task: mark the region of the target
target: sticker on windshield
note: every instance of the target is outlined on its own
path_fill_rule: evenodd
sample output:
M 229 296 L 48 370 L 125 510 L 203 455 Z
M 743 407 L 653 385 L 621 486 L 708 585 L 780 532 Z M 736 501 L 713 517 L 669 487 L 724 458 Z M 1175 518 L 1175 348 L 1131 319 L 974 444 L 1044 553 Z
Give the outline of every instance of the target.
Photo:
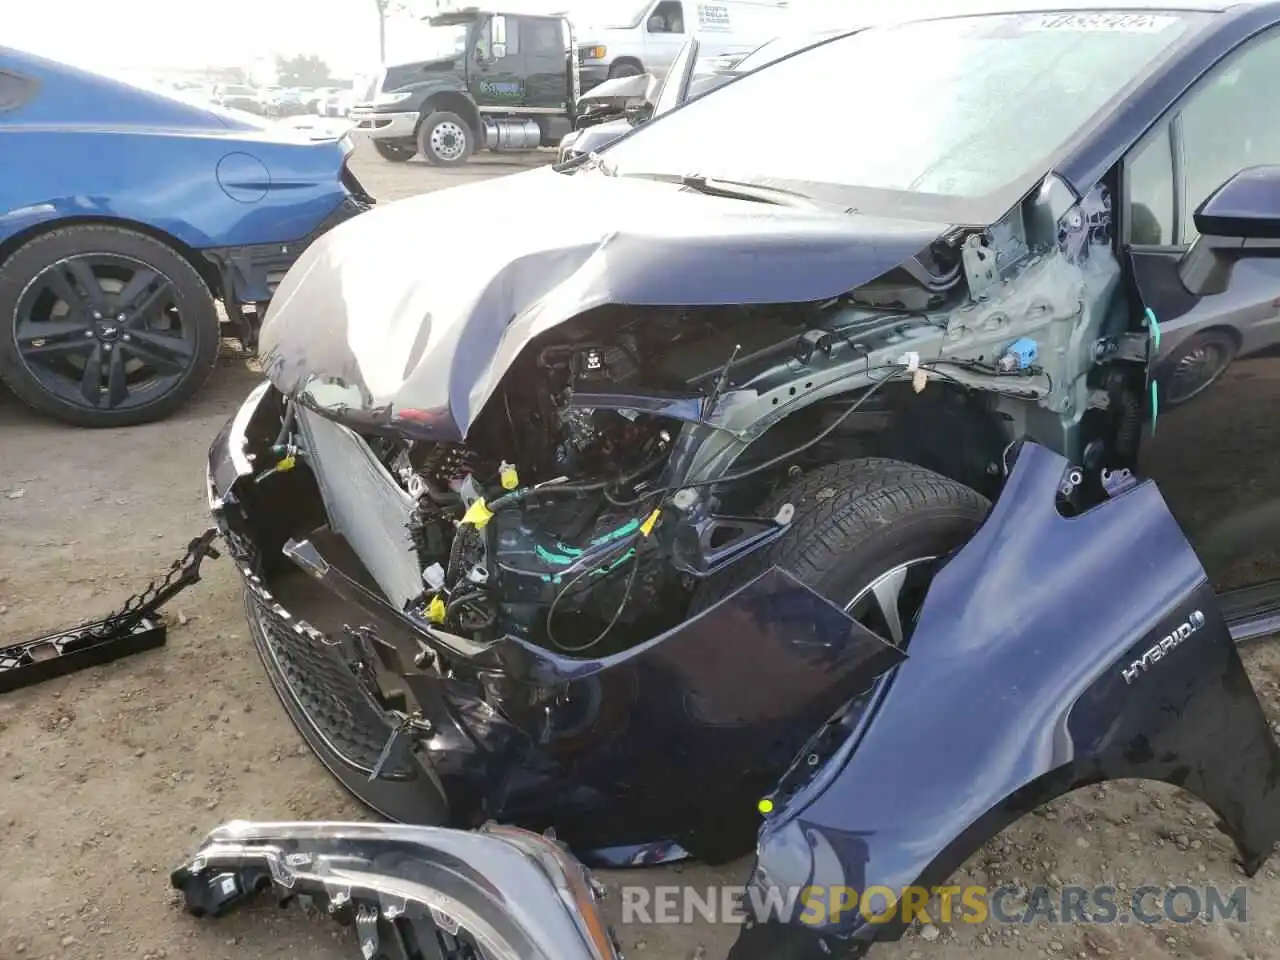
M 1071 32 L 1103 32 L 1158 33 L 1179 22 L 1177 17 L 1134 13 L 1089 13 L 1075 14 L 1061 13 L 1029 17 L 1020 28 L 1025 32 L 1066 31 Z

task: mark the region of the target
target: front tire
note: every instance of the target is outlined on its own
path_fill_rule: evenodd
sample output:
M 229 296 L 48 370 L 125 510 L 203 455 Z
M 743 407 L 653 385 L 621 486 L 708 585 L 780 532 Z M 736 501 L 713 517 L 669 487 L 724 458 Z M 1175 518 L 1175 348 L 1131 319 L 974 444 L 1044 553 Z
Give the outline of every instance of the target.
M 782 488 L 760 512 L 769 516 L 787 502 L 796 508 L 789 531 L 769 547 L 709 579 L 695 592 L 689 616 L 697 614 L 775 565 L 792 574 L 887 641 L 904 646 L 938 561 L 969 540 L 988 514 L 990 503 L 975 490 L 923 468 L 899 460 L 857 459 L 833 463 L 805 475 Z
M 469 124 L 456 114 L 445 111 L 437 111 L 428 115 L 419 126 L 418 141 L 420 151 L 429 162 L 436 166 L 453 167 L 462 166 L 475 150 L 475 136 Z
M 121 227 L 94 224 L 64 227 L 30 240 L 0 265 L 0 379 L 31 408 L 65 422 L 82 427 L 122 427 L 160 420 L 175 412 L 204 384 L 216 364 L 221 329 L 212 294 L 202 277 L 184 257 L 159 239 Z
M 405 163 L 411 160 L 417 153 L 417 147 L 410 144 L 403 144 L 389 141 L 373 140 L 372 143 L 376 152 L 385 160 L 395 163 Z

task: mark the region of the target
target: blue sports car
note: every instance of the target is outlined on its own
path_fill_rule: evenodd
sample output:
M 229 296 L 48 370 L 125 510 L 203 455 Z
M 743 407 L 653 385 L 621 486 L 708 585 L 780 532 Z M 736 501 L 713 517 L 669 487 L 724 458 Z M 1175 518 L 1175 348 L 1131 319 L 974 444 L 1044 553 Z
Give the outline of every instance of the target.
M 171 414 L 197 391 L 215 365 L 223 327 L 252 349 L 266 304 L 288 268 L 311 240 L 374 203 L 346 166 L 354 144 L 347 138 L 318 139 L 244 114 L 203 107 L 19 51 L 0 47 L 0 378 L 30 407 L 70 423 L 93 428 L 151 422 Z

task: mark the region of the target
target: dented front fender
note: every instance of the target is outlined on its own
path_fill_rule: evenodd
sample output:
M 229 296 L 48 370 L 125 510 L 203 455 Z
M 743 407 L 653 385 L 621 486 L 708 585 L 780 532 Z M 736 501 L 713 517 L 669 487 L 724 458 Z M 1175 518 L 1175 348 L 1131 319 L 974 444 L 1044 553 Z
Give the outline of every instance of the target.
M 1257 872 L 1280 836 L 1280 754 L 1202 567 L 1153 483 L 1145 482 L 1077 517 L 1063 517 L 1054 503 L 1067 462 L 1045 449 L 1027 443 L 991 516 L 976 536 L 946 565 L 930 588 L 905 662 L 883 680 L 876 707 L 816 777 L 767 818 L 760 832 L 754 902 L 769 902 L 768 889 L 887 889 L 899 898 L 907 888 L 941 885 L 982 844 L 1025 813 L 1075 788 L 1102 781 L 1140 777 L 1180 786 L 1210 805 L 1237 846 L 1246 873 Z M 748 923 L 730 958 L 802 957 L 858 954 L 875 939 L 897 939 L 904 929 L 900 912 L 890 922 L 869 924 L 856 908 L 839 915 L 796 907 L 794 913 Z

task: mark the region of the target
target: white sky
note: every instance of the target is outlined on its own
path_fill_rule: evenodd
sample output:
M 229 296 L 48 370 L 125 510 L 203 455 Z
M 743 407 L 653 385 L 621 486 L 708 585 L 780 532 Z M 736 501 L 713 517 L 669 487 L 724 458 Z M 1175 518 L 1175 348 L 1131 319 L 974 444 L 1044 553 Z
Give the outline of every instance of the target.
M 316 53 L 341 75 L 369 69 L 377 64 L 377 18 L 374 0 L 103 0 L 0 0 L 0 44 L 26 49 L 92 69 L 196 67 L 208 64 L 249 65 L 253 60 L 283 55 Z M 394 62 L 396 47 L 411 46 L 414 32 L 422 27 L 413 20 L 402 20 L 389 27 L 388 56 Z M 792 0 L 792 8 L 807 5 L 828 10 L 872 6 L 871 0 Z M 590 0 L 578 0 L 566 6 L 591 7 Z M 530 0 L 509 0 L 504 6 L 528 5 Z
M 199 66 L 205 64 L 243 64 L 276 54 L 316 53 L 336 70 L 352 72 L 377 61 L 377 16 L 373 0 L 126 0 L 0 0 L 0 42 L 91 68 Z

